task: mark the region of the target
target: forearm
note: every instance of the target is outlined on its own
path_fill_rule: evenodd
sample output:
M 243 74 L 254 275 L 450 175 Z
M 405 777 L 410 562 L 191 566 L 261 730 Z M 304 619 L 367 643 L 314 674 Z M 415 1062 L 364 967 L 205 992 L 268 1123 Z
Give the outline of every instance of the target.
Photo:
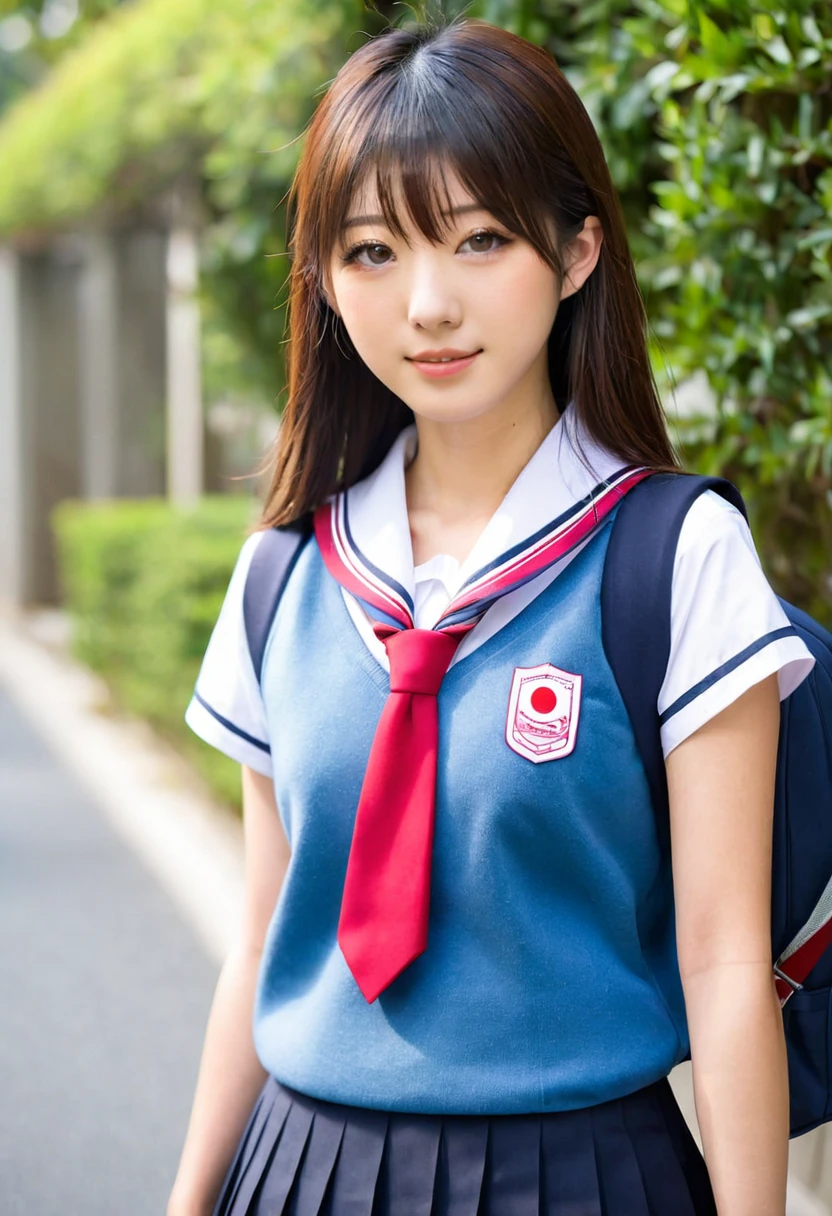
M 191 1115 L 177 1175 L 167 1210 L 168 1216 L 210 1216 L 226 1173 L 266 1074 L 255 1054 L 251 1029 L 254 995 L 260 959 L 258 953 L 233 950 L 222 966 L 209 1016 Z
M 769 966 L 760 963 L 715 965 L 685 980 L 685 994 L 691 1043 L 695 1101 L 705 1155 L 720 1216 L 784 1216 L 788 1154 L 788 1083 L 782 1017 Z

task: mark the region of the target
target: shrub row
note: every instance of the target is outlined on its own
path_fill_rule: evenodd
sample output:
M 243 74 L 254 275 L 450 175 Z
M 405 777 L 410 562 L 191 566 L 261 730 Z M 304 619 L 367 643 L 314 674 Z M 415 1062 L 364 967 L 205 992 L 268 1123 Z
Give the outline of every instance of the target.
M 194 510 L 178 509 L 159 499 L 85 503 L 67 500 L 54 509 L 53 521 L 63 593 L 74 624 L 74 653 L 106 679 L 121 707 L 143 717 L 188 756 L 222 799 L 240 807 L 239 766 L 199 740 L 182 720 L 210 634 L 216 620 L 237 555 L 255 513 L 255 503 L 246 496 L 205 497 Z

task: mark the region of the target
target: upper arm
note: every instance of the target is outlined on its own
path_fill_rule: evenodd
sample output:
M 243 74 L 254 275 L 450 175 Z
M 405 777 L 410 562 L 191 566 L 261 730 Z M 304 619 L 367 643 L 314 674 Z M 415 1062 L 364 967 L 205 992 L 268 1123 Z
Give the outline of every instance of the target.
M 668 783 L 679 961 L 683 976 L 722 960 L 770 957 L 770 910 L 772 823 L 779 730 L 779 700 L 790 694 L 815 663 L 765 578 L 747 525 L 738 510 L 710 491 L 695 501 L 683 523 L 674 564 L 671 600 L 671 647 L 667 670 L 658 703 Z
M 671 842 L 678 956 L 682 979 L 718 963 L 771 962 L 770 927 L 772 826 L 779 723 L 779 692 L 776 674 L 758 682 L 674 749 L 666 760 L 670 809 Z
M 276 805 L 272 779 L 243 764 L 242 771 L 244 839 L 245 845 L 245 896 L 240 931 L 241 946 L 245 951 L 259 954 L 262 950 L 266 932 L 279 895 L 290 857 L 289 846 Z

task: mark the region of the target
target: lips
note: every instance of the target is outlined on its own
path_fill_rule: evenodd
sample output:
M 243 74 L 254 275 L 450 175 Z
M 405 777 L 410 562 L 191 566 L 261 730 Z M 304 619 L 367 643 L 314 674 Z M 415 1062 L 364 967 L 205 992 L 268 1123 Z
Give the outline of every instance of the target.
M 460 350 L 453 348 L 443 348 L 438 350 L 426 350 L 409 357 L 409 361 L 416 362 L 424 362 L 437 363 L 451 361 L 457 359 L 469 358 L 481 351 L 477 350 L 469 351 Z
M 425 352 L 431 358 L 413 358 L 409 360 L 418 374 L 431 380 L 446 380 L 450 378 L 464 375 L 466 371 L 472 367 L 481 352 L 477 351 L 455 355 L 443 355 L 439 357 L 439 352 Z

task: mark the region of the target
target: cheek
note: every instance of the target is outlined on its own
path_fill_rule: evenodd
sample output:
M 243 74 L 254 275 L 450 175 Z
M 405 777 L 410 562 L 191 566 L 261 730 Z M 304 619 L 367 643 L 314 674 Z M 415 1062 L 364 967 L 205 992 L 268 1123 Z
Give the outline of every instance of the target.
M 557 278 L 552 270 L 534 256 L 512 267 L 486 296 L 484 302 L 489 311 L 489 325 L 495 339 L 538 350 L 548 336 L 555 318 L 558 304 Z
M 357 283 L 339 289 L 338 300 L 343 322 L 359 354 L 366 358 L 367 350 L 376 352 L 376 358 L 383 353 L 383 346 L 378 340 L 384 333 L 389 340 L 392 302 L 382 284 L 374 283 L 369 291 L 365 285 Z

